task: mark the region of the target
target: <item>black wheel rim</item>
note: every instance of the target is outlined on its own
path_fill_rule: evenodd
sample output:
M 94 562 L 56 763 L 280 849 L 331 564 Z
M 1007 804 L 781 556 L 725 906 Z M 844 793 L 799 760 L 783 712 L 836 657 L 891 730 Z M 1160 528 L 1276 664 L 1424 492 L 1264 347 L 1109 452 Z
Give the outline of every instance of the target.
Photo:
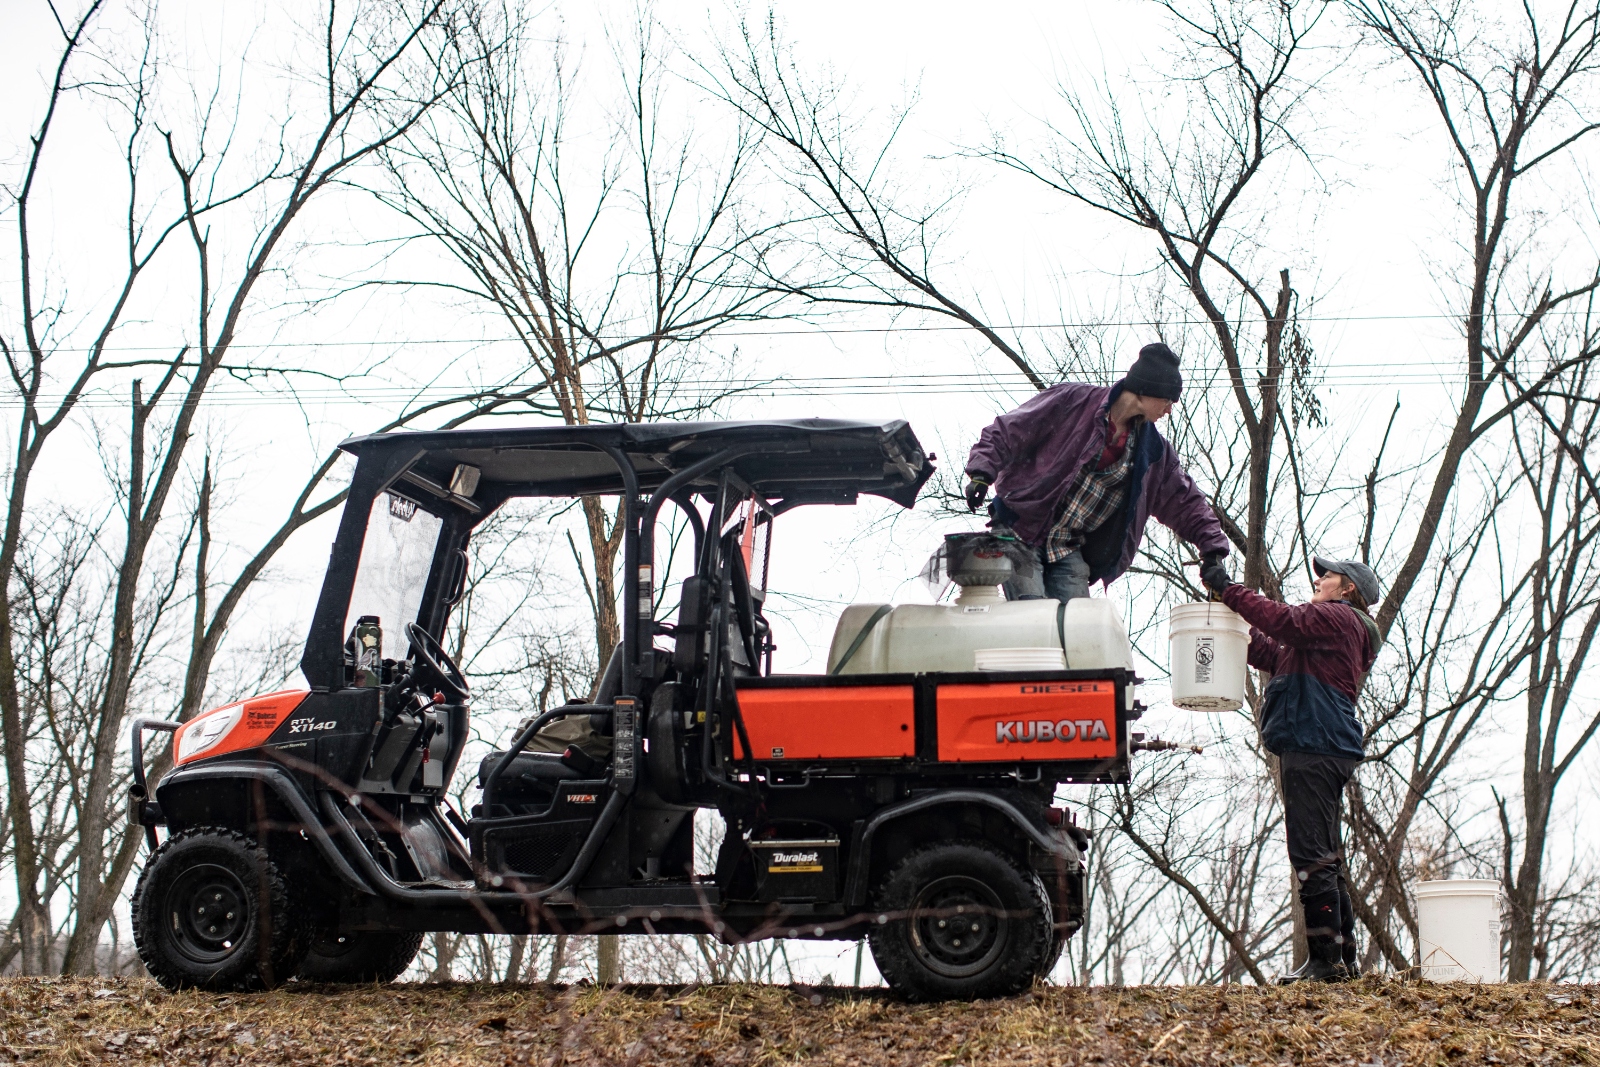
M 183 956 L 197 963 L 212 964 L 225 960 L 236 952 L 250 925 L 250 898 L 241 879 L 228 868 L 212 864 L 199 864 L 185 870 L 173 883 L 167 895 L 165 910 L 175 946 Z
M 317 938 L 310 949 L 315 955 L 330 959 L 339 958 L 352 954 L 359 945 L 354 934 L 327 933 Z
M 910 910 L 910 930 L 912 946 L 920 962 L 932 972 L 948 978 L 966 978 L 983 972 L 1003 956 L 1008 936 L 1003 905 L 995 891 L 978 879 L 961 875 L 953 875 L 933 880 L 920 891 Z

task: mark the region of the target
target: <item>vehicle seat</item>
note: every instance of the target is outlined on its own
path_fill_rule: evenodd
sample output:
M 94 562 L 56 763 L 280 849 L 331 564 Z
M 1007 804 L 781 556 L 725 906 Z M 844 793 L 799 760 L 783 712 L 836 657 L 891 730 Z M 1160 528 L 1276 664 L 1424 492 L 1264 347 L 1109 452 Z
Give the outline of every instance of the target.
M 603 764 L 610 760 L 611 744 L 609 719 L 603 716 L 575 716 L 553 721 L 536 733 L 502 776 L 497 785 L 496 803 L 532 800 L 547 801 L 555 792 L 555 782 L 583 778 L 584 774 L 563 760 L 563 754 L 571 747 L 579 749 L 582 754 Z M 621 649 L 619 644 L 597 682 L 594 703 L 607 703 L 614 698 L 620 681 Z M 504 757 L 506 750 L 495 750 L 479 761 L 478 784 L 481 790 L 495 765 Z M 520 734 L 527 724 L 525 719 L 515 733 Z
M 497 799 L 549 798 L 554 793 L 554 782 L 577 779 L 583 777 L 578 770 L 562 762 L 562 754 L 524 751 L 517 754 L 510 767 L 501 775 L 497 787 Z M 493 769 L 504 755 L 504 751 L 490 753 L 479 763 L 478 784 L 482 788 Z

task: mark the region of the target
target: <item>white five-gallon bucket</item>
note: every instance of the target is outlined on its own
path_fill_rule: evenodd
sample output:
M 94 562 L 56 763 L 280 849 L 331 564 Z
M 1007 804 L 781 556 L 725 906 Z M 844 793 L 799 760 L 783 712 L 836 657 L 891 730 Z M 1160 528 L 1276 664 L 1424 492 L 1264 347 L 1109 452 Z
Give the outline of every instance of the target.
M 1244 705 L 1249 624 L 1221 602 L 1179 604 L 1171 609 L 1169 620 L 1170 659 L 1172 703 L 1181 708 L 1198 711 L 1233 711 Z
M 1459 879 L 1420 882 L 1413 887 L 1419 932 L 1419 953 L 1422 978 L 1432 981 L 1465 981 L 1483 983 L 1501 982 L 1500 945 L 1500 882 L 1483 879 Z
M 1027 647 L 1023 648 L 997 648 L 975 649 L 974 656 L 976 669 L 982 671 L 1019 671 L 1023 670 L 1060 671 L 1067 667 L 1062 649 L 1047 647 Z

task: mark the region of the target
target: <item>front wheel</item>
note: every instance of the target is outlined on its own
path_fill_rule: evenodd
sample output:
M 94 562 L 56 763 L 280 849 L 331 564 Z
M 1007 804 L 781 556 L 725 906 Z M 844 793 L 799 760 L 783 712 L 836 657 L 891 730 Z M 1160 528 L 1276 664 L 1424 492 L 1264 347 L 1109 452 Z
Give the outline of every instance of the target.
M 138 881 L 132 904 L 132 924 L 136 948 L 150 975 L 168 989 L 197 988 L 215 991 L 250 991 L 270 988 L 287 979 L 298 965 L 307 945 L 304 933 L 293 912 L 285 878 L 256 842 L 243 834 L 219 828 L 196 828 L 174 835 L 155 852 Z
M 385 983 L 393 981 L 406 971 L 420 949 L 424 934 L 381 931 L 327 931 L 314 939 L 296 974 L 301 980 L 332 983 Z
M 999 851 L 974 841 L 924 846 L 907 855 L 885 879 L 876 898 L 877 917 L 868 937 L 877 966 L 891 987 L 911 1000 L 969 999 L 1013 995 L 1029 988 L 1048 956 L 1054 936 L 1051 906 L 1037 879 Z

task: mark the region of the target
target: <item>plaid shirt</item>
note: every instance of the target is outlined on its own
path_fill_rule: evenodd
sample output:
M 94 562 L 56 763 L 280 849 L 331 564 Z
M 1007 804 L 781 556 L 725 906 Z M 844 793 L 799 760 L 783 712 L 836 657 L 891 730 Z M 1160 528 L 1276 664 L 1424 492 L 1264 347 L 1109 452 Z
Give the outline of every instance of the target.
M 1045 540 L 1045 561 L 1053 564 L 1081 547 L 1089 533 L 1111 518 L 1126 504 L 1134 450 L 1134 435 L 1130 433 L 1120 456 L 1103 469 L 1096 469 L 1098 463 L 1092 460 L 1082 468 L 1065 498 L 1058 515 Z

